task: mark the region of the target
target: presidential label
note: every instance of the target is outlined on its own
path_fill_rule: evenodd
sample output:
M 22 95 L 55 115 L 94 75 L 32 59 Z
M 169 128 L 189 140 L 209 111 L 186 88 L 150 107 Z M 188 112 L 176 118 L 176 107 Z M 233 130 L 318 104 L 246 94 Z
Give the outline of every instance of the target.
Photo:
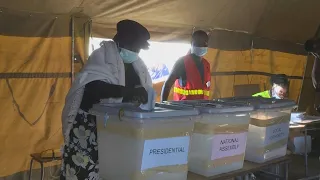
M 163 166 L 178 165 L 180 165 L 187 164 L 188 160 L 189 146 L 190 138 L 189 136 L 185 136 L 183 137 L 166 138 L 160 139 L 146 140 L 144 144 L 143 156 L 141 169 L 142 171 L 151 168 Z

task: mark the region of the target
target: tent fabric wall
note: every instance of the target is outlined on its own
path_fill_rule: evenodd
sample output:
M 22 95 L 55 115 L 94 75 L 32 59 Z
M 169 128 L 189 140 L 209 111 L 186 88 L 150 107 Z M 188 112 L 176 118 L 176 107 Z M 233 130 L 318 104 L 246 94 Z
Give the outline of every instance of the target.
M 241 51 L 227 51 L 210 48 L 205 58 L 210 62 L 212 75 L 211 82 L 211 98 L 218 98 L 234 96 L 234 85 L 251 84 L 259 84 L 261 91 L 266 90 L 270 88 L 269 79 L 269 74 L 285 74 L 291 77 L 289 98 L 298 102 L 302 84 L 302 78 L 304 74 L 304 69 L 306 62 L 306 56 L 301 55 L 297 55 L 274 51 L 261 49 L 257 49 Z M 156 100 L 160 100 L 161 90 L 163 83 L 154 84 L 154 86 L 159 96 Z M 172 99 L 172 90 L 170 94 L 170 99 Z
M 142 1 L 126 1 L 110 0 L 106 2 L 102 2 L 102 0 L 93 0 L 96 4 L 91 1 L 85 1 L 82 5 L 84 13 L 90 14 L 93 20 L 93 32 L 95 36 L 106 37 L 111 38 L 115 32 L 115 23 L 120 20 L 126 18 L 130 18 L 138 21 L 147 26 L 155 40 L 171 40 L 171 38 L 188 41 L 194 27 L 198 27 L 212 29 L 219 29 L 237 31 L 255 35 L 255 37 L 262 37 L 295 43 L 303 43 L 309 38 L 313 36 L 320 22 L 319 18 L 314 17 L 320 17 L 320 13 L 317 8 L 320 4 L 318 0 L 311 0 L 307 1 L 303 0 L 285 0 L 281 1 L 277 0 L 244 0 L 240 1 L 234 0 L 204 0 L 200 1 L 188 0 Z M 99 4 L 103 8 L 96 10 L 92 10 L 94 6 Z
M 70 86 L 70 78 L 60 78 L 56 77 L 50 78 L 14 78 L 14 73 L 13 76 L 9 78 L 0 79 L 1 102 L 0 111 L 2 117 L 0 135 L 3 144 L 0 153 L 0 177 L 7 176 L 17 172 L 27 170 L 29 163 L 29 154 L 53 148 L 56 149 L 62 144 L 60 119 L 61 110 L 67 90 Z M 70 72 L 70 63 L 65 60 L 70 59 L 70 54 L 64 50 L 69 49 L 70 38 L 49 39 L 43 38 L 37 38 L 32 42 L 33 38 L 9 37 L 9 38 L 0 36 L 0 41 L 5 43 L 9 50 L 0 46 L 2 67 L 10 67 L 4 72 L 21 72 L 27 74 L 32 72 L 37 73 L 53 72 L 58 73 Z M 40 44 L 47 44 L 52 44 L 58 43 L 57 49 L 52 48 L 49 52 L 45 45 L 39 47 Z M 17 51 L 12 54 L 8 53 L 13 49 Z M 32 49 L 30 54 L 24 52 Z M 33 49 L 38 49 L 38 52 L 34 52 Z M 18 43 L 9 43 L 14 41 L 18 41 Z M 52 53 L 49 57 L 47 52 Z
M 0 109 L 1 118 L 0 125 L 0 138 L 1 142 L 0 155 L 0 179 L 20 179 L 29 167 L 31 153 L 39 153 L 48 149 L 60 149 L 63 142 L 61 128 L 61 112 L 64 105 L 65 97 L 71 85 L 71 53 L 70 16 L 55 16 L 34 14 L 10 11 L 1 12 L 0 19 Z M 85 60 L 88 55 L 85 49 L 85 43 L 89 38 L 89 33 L 83 31 L 88 28 L 88 18 L 77 18 L 75 24 L 75 31 L 77 35 L 75 42 L 75 53 Z M 34 162 L 34 168 L 39 168 L 39 164 Z M 22 29 L 26 31 L 19 31 Z
M 75 53 L 74 68 L 75 74 L 80 71 L 83 66 L 86 62 L 88 58 L 89 54 L 89 43 L 90 43 L 89 39 L 91 35 L 91 20 L 86 17 L 82 15 L 81 17 L 81 15 L 78 17 L 74 17 L 75 43 Z
M 0 10 L 10 9 L 19 11 L 45 13 L 46 14 L 67 14 L 82 13 L 89 17 L 93 20 L 93 34 L 98 37 L 111 38 L 115 32 L 116 23 L 121 20 L 129 18 L 138 21 L 147 27 L 150 31 L 154 40 L 189 40 L 190 36 L 194 27 L 228 30 L 240 32 L 245 32 L 256 37 L 261 37 L 294 43 L 303 43 L 315 33 L 320 22 L 320 12 L 318 8 L 320 5 L 320 1 L 316 0 L 258 0 L 203 0 L 199 1 L 191 0 L 154 0 L 150 1 L 142 0 L 75 0 L 71 1 L 59 0 L 33 0 L 32 3 L 22 0 L 10 0 L 6 1 L 0 1 Z M 21 29 L 16 31 L 25 31 Z
M 305 55 L 307 54 L 304 48 L 303 44 L 289 42 L 285 41 L 281 41 L 272 39 L 257 37 L 254 35 L 242 32 L 237 32 L 222 30 L 214 30 L 200 29 L 207 31 L 210 36 L 209 47 L 216 49 L 224 50 L 229 51 L 240 51 L 255 49 L 265 49 L 275 51 L 290 53 L 290 54 Z

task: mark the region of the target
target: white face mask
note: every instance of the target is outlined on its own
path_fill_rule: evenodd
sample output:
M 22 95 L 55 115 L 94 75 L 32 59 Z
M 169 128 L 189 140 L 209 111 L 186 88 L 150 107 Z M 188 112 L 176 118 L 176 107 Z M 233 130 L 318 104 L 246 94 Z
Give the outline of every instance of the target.
M 272 97 L 276 99 L 282 99 L 275 93 L 273 93 Z
M 278 99 L 284 99 L 279 96 L 277 95 L 280 94 L 281 88 L 281 87 L 275 84 L 272 89 L 272 97 Z
M 207 53 L 208 49 L 208 47 L 198 47 L 192 46 L 191 49 L 191 53 L 196 55 L 197 56 L 201 57 L 205 55 Z
M 122 48 L 120 48 L 120 56 L 122 59 L 124 63 L 132 63 L 137 60 L 138 60 L 138 53 Z

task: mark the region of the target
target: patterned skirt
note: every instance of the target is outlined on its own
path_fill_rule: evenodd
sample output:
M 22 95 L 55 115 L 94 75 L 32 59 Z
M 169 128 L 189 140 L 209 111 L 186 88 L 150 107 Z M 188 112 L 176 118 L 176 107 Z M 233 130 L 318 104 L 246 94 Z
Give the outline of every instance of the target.
M 80 109 L 74 121 L 73 126 L 70 132 L 69 138 L 69 143 L 64 146 L 63 160 L 62 162 L 61 173 L 60 180 L 100 180 L 98 173 L 99 169 L 98 164 L 98 151 L 97 136 L 96 117 Z

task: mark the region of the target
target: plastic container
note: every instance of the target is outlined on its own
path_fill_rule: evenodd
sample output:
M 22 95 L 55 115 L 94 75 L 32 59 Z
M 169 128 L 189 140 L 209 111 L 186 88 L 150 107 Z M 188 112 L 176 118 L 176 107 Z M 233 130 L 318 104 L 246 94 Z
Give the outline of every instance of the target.
M 287 145 L 289 133 L 290 116 L 292 110 L 296 105 L 294 101 L 288 100 L 283 100 L 269 99 L 257 97 L 248 97 L 246 98 L 233 98 L 221 99 L 221 101 L 232 103 L 249 104 L 255 107 L 255 111 L 251 113 L 251 117 L 248 135 L 248 141 L 247 143 L 245 160 L 246 160 L 258 163 L 263 163 L 270 160 L 277 158 L 282 157 L 286 155 Z
M 245 105 L 241 105 L 237 106 L 233 105 L 228 105 L 224 103 L 219 103 L 211 101 L 205 101 L 191 101 L 167 102 L 173 106 L 190 107 L 198 108 L 201 113 L 201 117 L 195 123 L 194 132 L 192 136 L 188 167 L 191 172 L 208 177 L 240 169 L 243 167 L 246 145 L 249 122 L 250 118 L 249 114 L 253 109 L 253 107 Z
M 90 112 L 97 116 L 99 166 L 99 173 L 101 178 L 108 180 L 187 180 L 187 165 L 190 140 L 190 136 L 192 132 L 194 124 L 192 118 L 197 116 L 200 112 L 194 109 L 184 110 L 171 110 L 157 107 L 151 111 L 144 111 L 139 108 L 129 104 L 100 104 L 94 106 Z

